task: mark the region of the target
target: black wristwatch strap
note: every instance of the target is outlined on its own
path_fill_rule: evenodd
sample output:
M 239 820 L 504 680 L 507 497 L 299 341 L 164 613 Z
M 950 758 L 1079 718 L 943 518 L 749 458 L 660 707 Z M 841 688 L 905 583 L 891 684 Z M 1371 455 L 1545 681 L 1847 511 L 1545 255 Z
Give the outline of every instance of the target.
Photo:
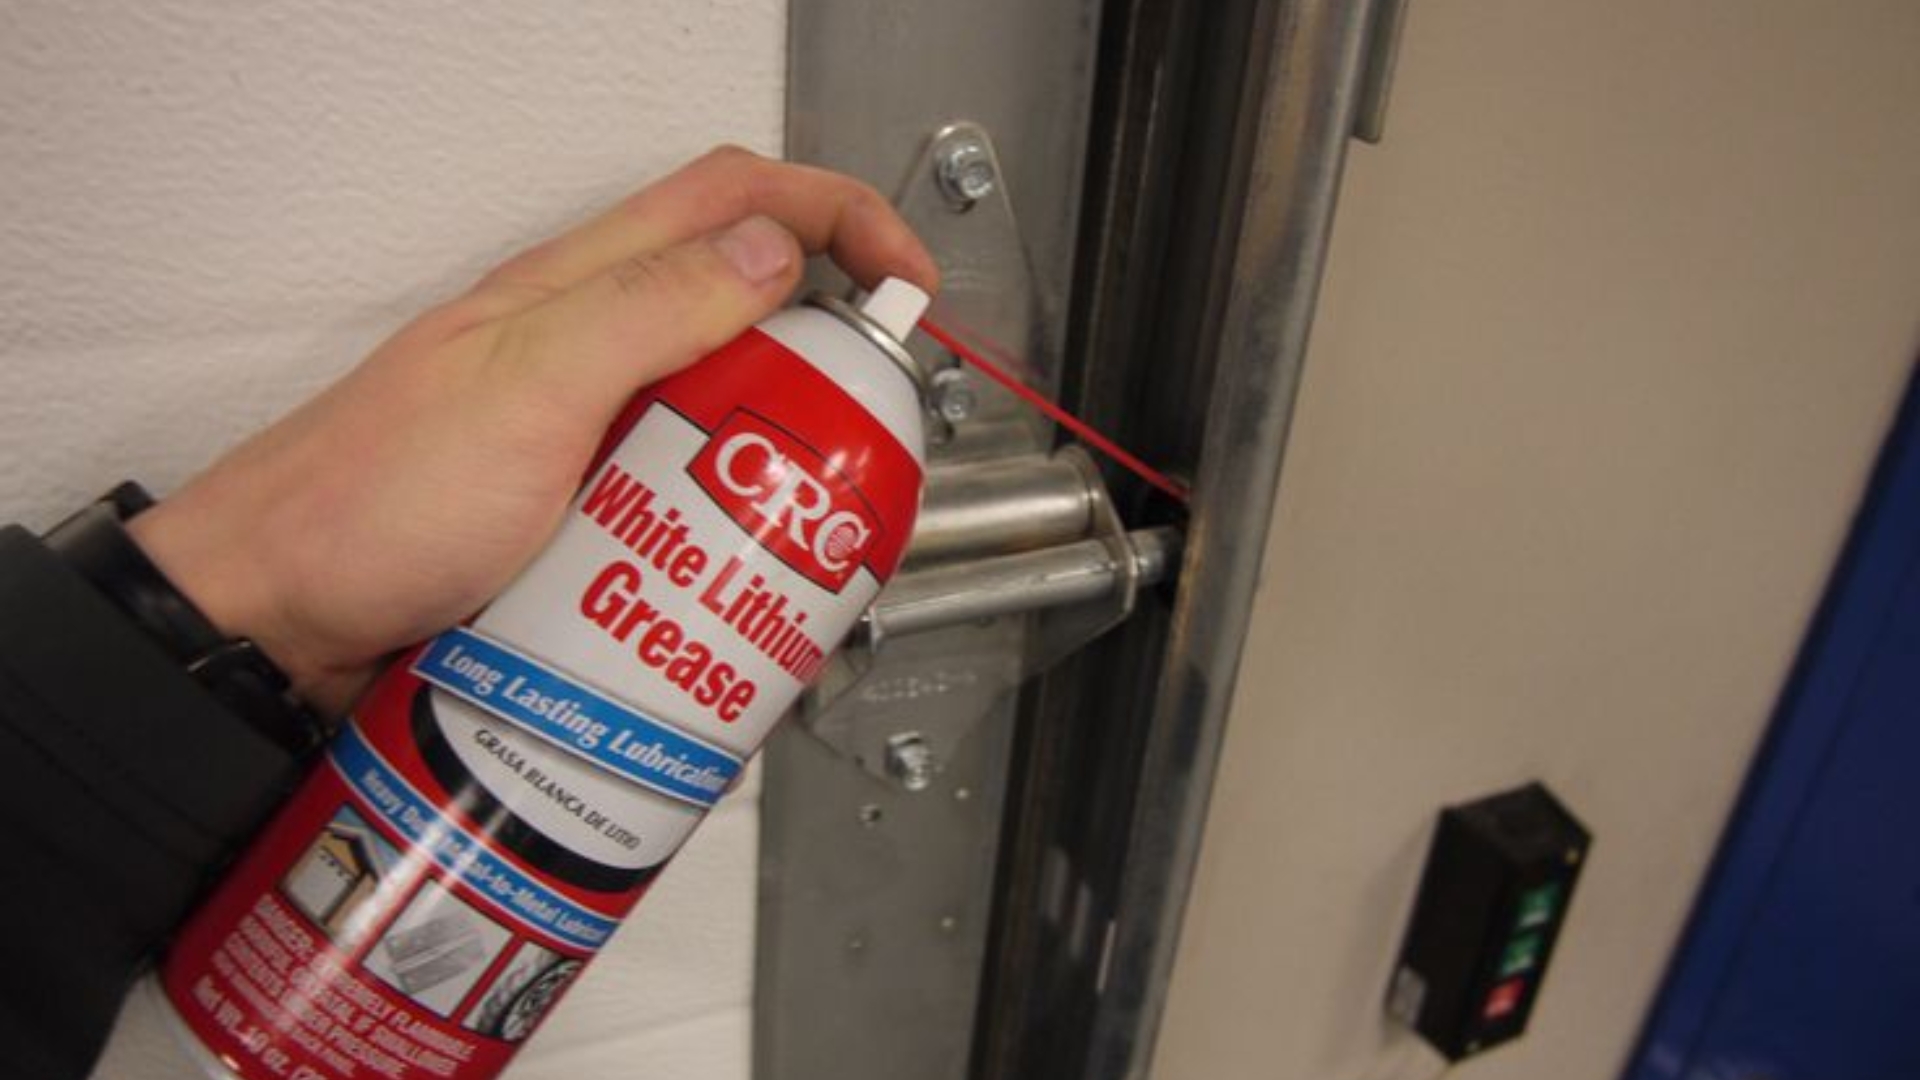
M 183 594 L 173 585 L 125 530 L 123 522 L 154 505 L 152 497 L 137 484 L 128 481 L 49 531 L 42 541 L 132 619 L 161 648 L 221 702 L 287 751 L 301 757 L 319 746 L 325 729 L 321 719 L 291 694 L 285 674 L 250 640 L 228 638 Z

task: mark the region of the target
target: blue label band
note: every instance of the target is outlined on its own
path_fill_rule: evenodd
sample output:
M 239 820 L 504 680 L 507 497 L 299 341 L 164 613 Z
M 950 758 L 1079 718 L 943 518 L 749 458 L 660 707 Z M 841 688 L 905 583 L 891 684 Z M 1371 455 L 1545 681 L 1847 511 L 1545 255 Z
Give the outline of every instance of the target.
M 712 807 L 744 766 L 739 758 L 657 721 L 471 630 L 462 628 L 445 632 L 430 643 L 413 666 L 414 672 L 430 683 L 597 766 L 661 794 L 701 807 Z
M 541 884 L 495 854 L 485 844 L 430 804 L 365 741 L 356 723 L 344 725 L 329 751 L 332 761 L 350 789 L 377 818 L 498 910 L 520 923 L 583 951 L 598 951 L 619 923 Z

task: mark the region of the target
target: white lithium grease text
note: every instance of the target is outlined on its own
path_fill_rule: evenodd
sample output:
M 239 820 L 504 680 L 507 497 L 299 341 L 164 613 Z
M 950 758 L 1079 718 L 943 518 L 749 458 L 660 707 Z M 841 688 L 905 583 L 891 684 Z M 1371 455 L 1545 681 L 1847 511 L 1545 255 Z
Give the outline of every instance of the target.
M 757 696 L 758 686 L 726 661 L 717 659 L 714 647 L 696 638 L 642 595 L 643 584 L 655 573 L 676 589 L 697 591 L 696 602 L 802 686 L 824 667 L 828 651 L 805 630 L 808 614 L 759 574 L 747 573 L 743 559 L 729 558 L 715 569 L 712 554 L 691 539 L 689 528 L 677 508 L 661 505 L 655 490 L 610 462 L 581 501 L 579 510 L 640 560 L 607 563 L 592 579 L 579 601 L 580 613 L 620 643 L 631 645 L 636 658 L 727 724 L 736 721 Z

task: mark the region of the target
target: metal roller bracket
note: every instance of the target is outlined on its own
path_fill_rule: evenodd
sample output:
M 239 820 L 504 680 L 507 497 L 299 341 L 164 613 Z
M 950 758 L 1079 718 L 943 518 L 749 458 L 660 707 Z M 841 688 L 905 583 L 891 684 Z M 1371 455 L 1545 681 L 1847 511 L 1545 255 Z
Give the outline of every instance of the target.
M 941 351 L 921 358 L 933 373 L 928 408 L 936 430 L 925 505 L 902 573 L 886 589 L 797 710 L 798 725 L 871 774 L 909 791 L 923 791 L 971 731 L 1007 694 L 1129 616 L 1141 585 L 1157 580 L 1176 561 L 1178 534 L 1169 528 L 1128 535 L 1093 461 L 1078 446 L 1047 454 L 1054 440 L 1053 424 L 1017 396 L 959 366 L 959 359 Z M 943 125 L 929 138 L 898 198 L 898 208 L 942 261 L 943 285 L 936 317 L 965 328 L 970 337 L 1014 345 L 995 358 L 1030 385 L 1050 391 L 1054 373 L 1023 358 L 1038 354 L 1043 321 L 1054 306 L 1039 293 L 992 137 L 981 124 L 960 121 Z
M 1049 458 L 1036 456 L 935 469 L 930 476 L 928 506 L 909 554 L 910 566 L 885 590 L 796 713 L 800 726 L 871 773 L 914 792 L 922 789 L 976 723 L 1005 695 L 1128 617 L 1143 586 L 1159 581 L 1177 561 L 1178 532 L 1167 527 L 1127 532 L 1090 457 L 1073 445 Z

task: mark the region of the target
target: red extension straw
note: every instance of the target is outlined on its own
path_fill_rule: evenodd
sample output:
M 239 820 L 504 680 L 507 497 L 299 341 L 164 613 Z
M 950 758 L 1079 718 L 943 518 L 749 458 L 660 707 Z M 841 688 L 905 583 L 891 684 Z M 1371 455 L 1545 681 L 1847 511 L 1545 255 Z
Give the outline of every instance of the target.
M 1087 443 L 1115 461 L 1149 484 L 1185 505 L 1191 500 L 1188 489 L 1145 463 L 1085 423 L 985 358 L 977 351 L 964 343 L 955 334 L 924 317 L 918 324 L 928 335 L 995 382 L 1028 403 Z

